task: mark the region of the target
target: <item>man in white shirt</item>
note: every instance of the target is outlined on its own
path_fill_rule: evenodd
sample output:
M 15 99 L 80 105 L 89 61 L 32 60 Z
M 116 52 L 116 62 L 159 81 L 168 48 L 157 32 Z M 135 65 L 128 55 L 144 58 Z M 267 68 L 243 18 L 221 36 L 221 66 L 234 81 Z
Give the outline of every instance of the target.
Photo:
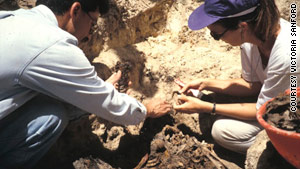
M 100 15 L 108 12 L 108 0 L 37 0 L 37 7 L 30 10 L 21 9 L 16 11 L 0 11 L 0 82 L 0 168 L 31 168 L 47 151 L 60 135 L 68 123 L 68 112 L 65 111 L 64 102 L 75 106 L 87 112 L 95 114 L 103 118 L 116 123 L 126 125 L 139 123 L 147 117 L 159 117 L 170 111 L 172 106 L 163 100 L 158 99 L 150 101 L 146 106 L 126 94 L 117 92 L 113 85 L 120 79 L 121 73 L 115 74 L 105 82 L 97 76 L 95 70 L 83 53 L 77 46 L 78 42 L 87 36 Z

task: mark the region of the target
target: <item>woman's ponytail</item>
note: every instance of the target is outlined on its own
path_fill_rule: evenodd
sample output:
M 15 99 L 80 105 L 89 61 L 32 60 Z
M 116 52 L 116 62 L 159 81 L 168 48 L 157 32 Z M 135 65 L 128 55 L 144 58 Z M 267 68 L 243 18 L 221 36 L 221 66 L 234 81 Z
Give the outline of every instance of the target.
M 280 13 L 274 1 L 275 0 L 260 0 L 260 4 L 259 9 L 260 7 L 257 18 L 252 22 L 254 22 L 252 26 L 256 36 L 263 41 L 267 41 L 266 40 L 275 36 L 278 29 L 278 26 L 280 17 Z

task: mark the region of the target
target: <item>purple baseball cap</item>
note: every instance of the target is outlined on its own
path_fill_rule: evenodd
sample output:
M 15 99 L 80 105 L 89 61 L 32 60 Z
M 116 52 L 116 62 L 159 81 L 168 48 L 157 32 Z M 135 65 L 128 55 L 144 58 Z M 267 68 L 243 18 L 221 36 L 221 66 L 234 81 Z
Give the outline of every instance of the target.
M 229 18 L 241 16 L 248 14 L 254 11 L 259 5 L 260 0 L 205 0 L 204 4 L 203 4 L 195 10 L 192 13 L 189 18 L 188 23 L 189 28 L 193 30 L 198 30 L 203 28 L 221 19 L 225 18 Z

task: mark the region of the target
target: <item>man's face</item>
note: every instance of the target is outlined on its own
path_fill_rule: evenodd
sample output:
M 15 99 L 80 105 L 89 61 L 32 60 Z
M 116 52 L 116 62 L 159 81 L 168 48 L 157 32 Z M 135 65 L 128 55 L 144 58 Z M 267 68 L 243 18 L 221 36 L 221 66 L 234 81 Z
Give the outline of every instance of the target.
M 99 13 L 97 9 L 95 12 L 85 12 L 81 10 L 81 11 L 78 17 L 74 22 L 74 32 L 73 34 L 80 42 L 83 38 L 88 37 L 88 39 L 90 35 L 93 31 L 91 30 L 93 29 L 96 24 L 97 26 L 97 22 L 99 15 Z

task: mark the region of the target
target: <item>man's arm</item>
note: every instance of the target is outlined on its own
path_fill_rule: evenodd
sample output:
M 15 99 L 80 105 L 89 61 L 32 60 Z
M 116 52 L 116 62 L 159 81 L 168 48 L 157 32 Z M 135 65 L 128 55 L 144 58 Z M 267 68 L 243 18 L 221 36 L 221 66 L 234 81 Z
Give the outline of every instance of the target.
M 132 125 L 137 124 L 144 120 L 147 114 L 147 109 L 143 104 L 126 94 L 118 92 L 111 83 L 105 82 L 98 77 L 94 67 L 90 65 L 83 52 L 79 48 L 74 45 L 69 43 L 70 39 L 63 39 L 44 51 L 32 60 L 24 69 L 18 78 L 19 78 L 19 85 L 58 99 L 71 104 L 87 112 L 95 114 L 98 116 L 115 123 L 126 125 Z

